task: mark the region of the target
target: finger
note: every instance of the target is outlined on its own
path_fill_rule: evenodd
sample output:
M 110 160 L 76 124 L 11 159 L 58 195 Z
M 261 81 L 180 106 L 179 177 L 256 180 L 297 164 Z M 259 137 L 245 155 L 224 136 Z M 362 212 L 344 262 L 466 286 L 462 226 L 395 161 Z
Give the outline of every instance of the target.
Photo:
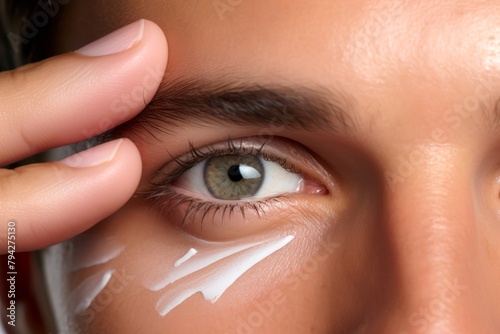
M 136 189 L 140 179 L 142 165 L 139 153 L 134 144 L 129 139 L 119 139 L 90 149 L 58 162 L 28 165 L 12 170 L 4 170 L 0 172 L 0 213 L 2 211 L 0 237 L 3 245 L 7 244 L 8 222 L 15 222 L 15 237 L 16 251 L 27 251 L 42 248 L 62 241 L 79 234 L 110 215 L 121 207 L 132 195 Z M 8 248 L 2 247 L 1 253 L 5 253 Z
M 78 51 L 51 58 L 42 62 L 25 66 L 12 71 L 0 73 L 0 167 L 49 148 L 60 146 L 93 137 L 131 118 L 141 111 L 157 90 L 165 70 L 167 59 L 167 44 L 163 33 L 160 28 L 150 21 L 141 20 L 131 24 L 101 39 Z

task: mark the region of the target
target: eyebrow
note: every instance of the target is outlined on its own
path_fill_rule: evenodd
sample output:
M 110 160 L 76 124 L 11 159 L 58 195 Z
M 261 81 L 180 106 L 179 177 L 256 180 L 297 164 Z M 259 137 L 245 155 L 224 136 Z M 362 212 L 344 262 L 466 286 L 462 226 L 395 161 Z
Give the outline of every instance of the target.
M 138 116 L 112 131 L 114 136 L 116 132 L 140 135 L 145 131 L 156 138 L 156 133 L 172 133 L 187 124 L 194 125 L 220 124 L 226 126 L 253 126 L 271 130 L 281 128 L 310 131 L 326 130 L 337 133 L 348 133 L 354 131 L 357 127 L 357 122 L 354 116 L 357 103 L 355 99 L 323 87 L 316 87 L 273 85 L 262 85 L 255 83 L 247 83 L 212 81 L 192 80 L 178 80 L 167 84 L 163 83 L 152 100 Z

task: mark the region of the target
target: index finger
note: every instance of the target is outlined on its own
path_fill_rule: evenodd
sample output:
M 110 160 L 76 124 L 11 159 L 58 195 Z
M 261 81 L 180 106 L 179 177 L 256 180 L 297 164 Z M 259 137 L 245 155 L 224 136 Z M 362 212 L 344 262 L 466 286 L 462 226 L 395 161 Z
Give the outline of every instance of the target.
M 142 110 L 156 92 L 165 71 L 167 60 L 167 46 L 165 37 L 159 26 L 149 21 L 139 20 L 99 40 L 100 44 L 112 49 L 112 41 L 124 43 L 127 37 L 132 44 L 131 48 L 107 55 L 89 56 L 76 52 L 54 57 L 38 63 L 28 65 L 12 71 L 0 73 L 0 166 L 5 165 L 50 148 L 68 144 L 95 136 L 133 117 Z

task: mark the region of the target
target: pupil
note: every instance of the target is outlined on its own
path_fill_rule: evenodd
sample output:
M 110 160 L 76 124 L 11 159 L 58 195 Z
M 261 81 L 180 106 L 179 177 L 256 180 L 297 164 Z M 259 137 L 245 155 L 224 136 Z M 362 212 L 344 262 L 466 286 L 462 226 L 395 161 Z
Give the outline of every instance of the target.
M 241 174 L 239 169 L 239 165 L 233 165 L 229 168 L 228 173 L 228 177 L 229 177 L 231 181 L 237 182 L 241 180 L 242 180 L 243 176 Z

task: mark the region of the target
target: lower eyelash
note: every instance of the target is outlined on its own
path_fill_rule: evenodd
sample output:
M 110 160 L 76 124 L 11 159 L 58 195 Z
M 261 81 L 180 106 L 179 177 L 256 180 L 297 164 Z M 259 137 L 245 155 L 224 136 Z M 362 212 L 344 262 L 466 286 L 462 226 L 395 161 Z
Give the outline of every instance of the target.
M 287 197 L 285 194 L 256 201 L 244 201 L 236 203 L 217 203 L 203 200 L 198 198 L 192 197 L 179 193 L 172 189 L 165 189 L 158 192 L 152 192 L 148 194 L 147 198 L 153 201 L 151 207 L 160 206 L 160 215 L 166 214 L 165 211 L 171 212 L 183 205 L 188 205 L 180 226 L 184 226 L 189 221 L 193 221 L 201 215 L 201 219 L 199 223 L 202 225 L 204 220 L 212 213 L 212 220 L 218 212 L 222 212 L 222 223 L 226 215 L 229 220 L 233 214 L 240 213 L 244 219 L 246 210 L 253 210 L 260 219 L 262 215 L 266 215 L 266 209 L 273 204 L 279 204 L 283 198 Z

